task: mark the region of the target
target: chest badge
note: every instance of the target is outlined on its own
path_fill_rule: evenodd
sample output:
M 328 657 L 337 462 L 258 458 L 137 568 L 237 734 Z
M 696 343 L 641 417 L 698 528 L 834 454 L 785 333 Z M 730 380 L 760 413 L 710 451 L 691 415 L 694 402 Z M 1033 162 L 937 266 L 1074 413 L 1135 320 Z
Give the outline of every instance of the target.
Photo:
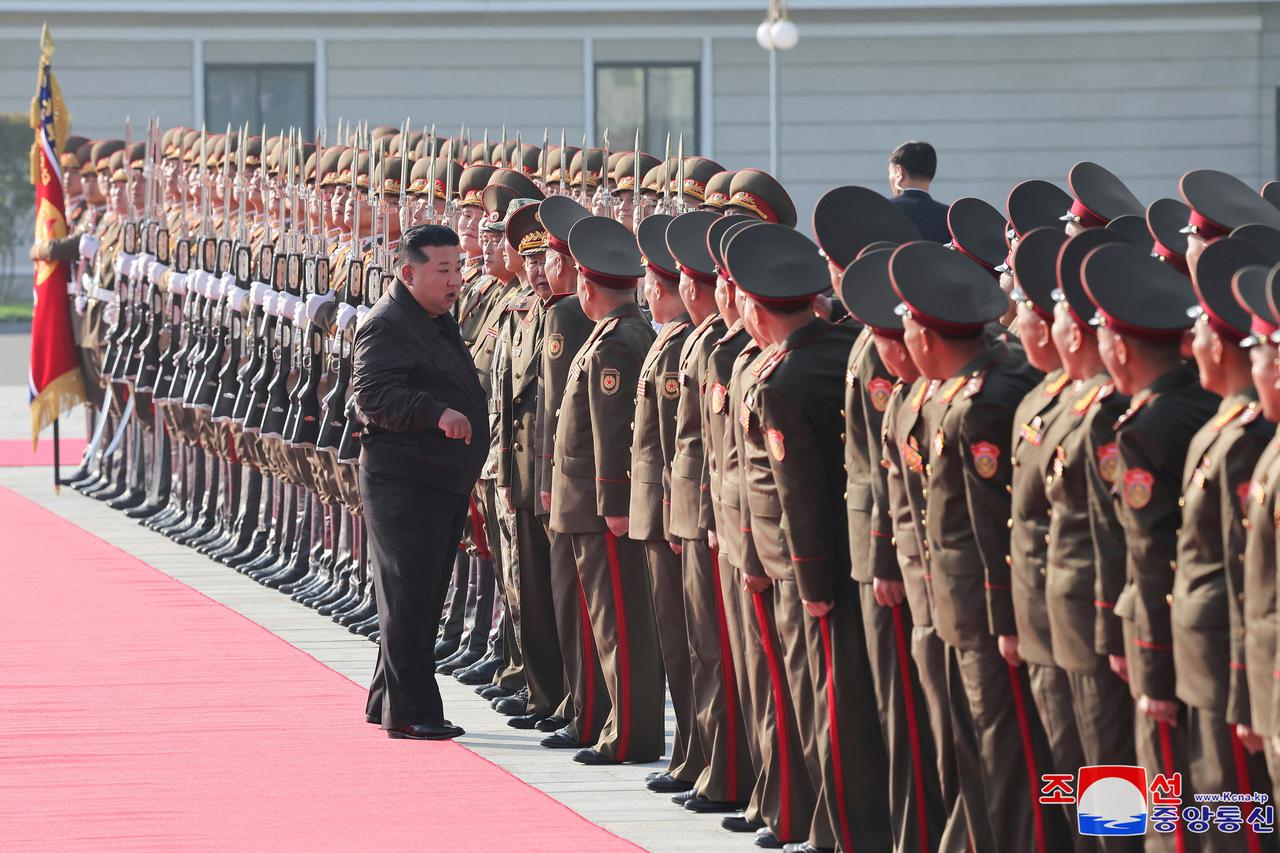
M 773 428 L 767 430 L 766 436 L 769 449 L 772 456 L 778 461 L 783 461 L 785 457 L 785 445 L 783 432 L 777 429 Z
M 1252 487 L 1252 481 L 1245 481 L 1237 486 L 1235 491 L 1242 515 L 1248 515 L 1248 505 Z
M 903 463 L 908 470 L 914 473 L 920 473 L 923 469 L 923 458 L 918 448 L 917 439 L 913 436 L 901 443 L 901 450 L 903 459 Z
M 1097 452 L 1099 473 L 1103 480 L 1109 484 L 1114 484 L 1117 477 L 1119 458 L 1117 445 L 1113 442 L 1100 447 Z
M 975 470 L 979 476 L 985 479 L 990 479 L 995 476 L 999 468 L 1000 447 L 988 442 L 979 442 L 971 447 Z
M 678 399 L 680 395 L 680 383 L 678 373 L 674 372 L 664 373 L 661 387 L 663 396 L 667 399 L 672 400 Z
M 940 428 L 936 433 L 933 442 L 933 452 L 935 456 L 941 456 L 945 449 L 945 440 L 943 430 Z
M 725 386 L 718 382 L 713 382 L 711 390 L 711 401 L 712 411 L 717 414 L 722 414 L 725 412 L 727 391 Z
M 1142 469 L 1129 469 L 1124 476 L 1124 493 L 1126 504 L 1133 509 L 1141 509 L 1148 505 L 1151 499 L 1154 476 L 1149 472 Z
M 867 384 L 867 391 L 872 405 L 876 411 L 883 412 L 887 407 L 893 386 L 889 380 L 878 376 Z

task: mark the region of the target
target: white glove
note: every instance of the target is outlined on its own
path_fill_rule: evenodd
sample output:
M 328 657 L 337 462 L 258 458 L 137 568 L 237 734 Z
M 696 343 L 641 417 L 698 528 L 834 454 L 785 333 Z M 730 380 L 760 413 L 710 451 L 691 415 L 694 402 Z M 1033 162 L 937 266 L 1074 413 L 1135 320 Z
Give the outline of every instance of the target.
M 336 324 L 338 329 L 345 330 L 349 328 L 352 324 L 356 322 L 358 313 L 356 307 L 344 302 L 338 305 L 336 313 Z
M 117 276 L 125 274 L 129 274 L 125 271 L 131 271 L 133 264 L 136 259 L 136 256 L 123 252 L 119 252 L 114 258 L 113 267 Z
M 100 240 L 96 235 L 90 234 L 82 234 L 79 243 L 79 255 L 88 262 L 92 262 L 95 257 L 100 245 Z
M 84 315 L 87 309 L 88 296 L 82 293 L 76 296 L 74 301 L 75 311 L 77 315 Z
M 296 329 L 301 329 L 306 322 L 307 316 L 305 303 L 295 297 L 297 303 L 293 306 L 292 321 Z
M 370 310 L 368 306 L 361 305 L 357 307 L 357 329 L 362 323 Z
M 226 287 L 227 301 L 231 310 L 237 313 L 242 313 L 244 307 L 249 294 L 246 289 L 238 287 L 234 283 Z
M 182 273 L 175 273 L 170 276 L 169 287 L 170 292 L 176 296 L 182 296 L 186 294 L 188 289 L 188 274 Z
M 321 306 L 335 300 L 337 295 L 331 291 L 323 295 L 310 295 L 306 297 L 305 304 L 305 313 L 307 321 L 314 321 Z
M 277 316 L 283 319 L 290 319 L 294 317 L 298 308 L 302 307 L 302 300 L 297 296 L 283 291 L 277 292 L 276 303 L 276 308 Z
M 168 266 L 159 262 L 153 260 L 150 264 L 147 271 L 149 281 L 153 283 L 158 283 L 164 274 L 169 268 Z
M 250 297 L 254 305 L 263 306 L 268 294 L 273 292 L 271 286 L 261 281 L 252 283 L 249 290 Z

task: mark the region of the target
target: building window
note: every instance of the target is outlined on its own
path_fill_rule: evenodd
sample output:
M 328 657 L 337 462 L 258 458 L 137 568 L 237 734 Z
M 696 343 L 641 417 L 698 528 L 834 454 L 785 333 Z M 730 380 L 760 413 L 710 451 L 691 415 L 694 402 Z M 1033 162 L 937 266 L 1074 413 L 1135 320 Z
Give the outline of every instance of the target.
M 210 130 L 221 130 L 229 124 L 235 128 L 247 123 L 254 134 L 265 125 L 270 135 L 289 127 L 299 127 L 309 134 L 314 124 L 314 67 L 310 65 L 275 65 L 211 64 L 205 66 L 205 121 Z
M 697 63 L 598 63 L 595 69 L 595 129 L 597 142 L 602 141 L 605 128 L 609 130 L 611 147 L 617 151 L 633 147 L 637 126 L 637 117 L 643 116 L 642 148 L 660 158 L 664 155 L 667 133 L 671 135 L 672 157 L 678 152 L 676 148 L 680 133 L 684 134 L 686 155 L 699 151 L 698 131 L 700 114 L 698 68 Z

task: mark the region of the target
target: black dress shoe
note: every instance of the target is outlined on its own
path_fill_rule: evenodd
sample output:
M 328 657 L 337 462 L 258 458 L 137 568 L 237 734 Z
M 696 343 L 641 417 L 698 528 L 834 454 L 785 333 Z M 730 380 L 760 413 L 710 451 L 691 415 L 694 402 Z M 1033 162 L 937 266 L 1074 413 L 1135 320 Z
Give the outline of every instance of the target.
M 513 695 L 513 691 L 499 685 L 489 684 L 485 684 L 476 689 L 476 693 L 482 697 L 490 701 L 507 697 Z
M 764 822 L 748 820 L 744 813 L 738 813 L 740 814 L 730 815 L 722 819 L 721 824 L 722 828 L 735 833 L 757 832 L 765 826 Z
M 457 652 L 460 646 L 461 636 L 443 639 L 437 641 L 434 648 L 435 659 L 441 661 L 451 656 Z
M 652 792 L 673 794 L 689 791 L 693 788 L 693 784 L 677 778 L 667 772 L 655 774 L 652 778 L 646 780 L 646 787 Z
M 527 692 L 522 690 L 514 695 L 492 701 L 492 706 L 495 711 L 506 716 L 521 716 L 527 713 L 528 697 Z
M 366 722 L 370 724 L 381 725 L 381 717 L 376 715 L 370 714 L 366 714 Z
M 683 806 L 689 801 L 693 799 L 696 795 L 691 784 L 686 790 L 675 794 L 671 797 L 671 801 L 678 805 Z
M 547 717 L 539 713 L 531 713 L 523 715 L 511 717 L 508 721 L 508 725 L 513 728 L 525 730 L 532 730 Z
M 610 766 L 622 763 L 615 759 L 608 757 L 593 748 L 586 748 L 580 750 L 573 756 L 573 760 L 578 763 L 591 766 Z
M 583 745 L 580 740 L 572 736 L 567 729 L 563 729 L 542 739 L 539 743 L 540 746 L 550 749 L 570 749 L 568 748 L 580 749 Z
M 463 729 L 446 721 L 442 723 L 414 724 L 393 729 L 388 731 L 388 736 L 393 739 L 442 740 L 452 739 L 465 734 Z
M 562 717 L 554 714 L 543 719 L 536 724 L 534 728 L 542 732 L 556 732 L 568 725 L 570 721 Z
M 758 847 L 765 849 L 783 849 L 783 845 L 770 829 L 764 827 L 757 831 L 755 837 L 754 844 Z
M 480 660 L 482 653 L 475 651 L 463 651 L 448 659 L 437 667 L 437 673 L 443 674 L 454 675 L 469 668 Z
M 492 682 L 494 675 L 503 663 L 501 659 L 494 657 L 479 662 L 472 666 L 454 673 L 457 680 L 464 685 L 475 686 Z
M 744 803 L 736 802 L 715 801 L 702 795 L 696 795 L 685 802 L 684 807 L 688 810 L 702 814 L 721 814 L 740 811 L 744 807 Z

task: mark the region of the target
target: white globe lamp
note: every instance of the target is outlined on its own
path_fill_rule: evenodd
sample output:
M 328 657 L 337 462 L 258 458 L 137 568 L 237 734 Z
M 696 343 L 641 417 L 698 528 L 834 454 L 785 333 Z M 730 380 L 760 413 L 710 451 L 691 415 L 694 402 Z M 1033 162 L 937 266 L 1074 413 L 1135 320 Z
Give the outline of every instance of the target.
M 757 42 L 762 49 L 769 50 L 774 49 L 773 32 L 772 34 L 773 21 L 765 20 L 757 27 L 756 34 L 756 38 Z
M 773 47 L 782 50 L 790 50 L 798 44 L 798 29 L 794 23 L 787 19 L 778 19 L 769 28 L 770 41 Z M 760 41 L 760 29 L 757 29 L 757 40 Z

